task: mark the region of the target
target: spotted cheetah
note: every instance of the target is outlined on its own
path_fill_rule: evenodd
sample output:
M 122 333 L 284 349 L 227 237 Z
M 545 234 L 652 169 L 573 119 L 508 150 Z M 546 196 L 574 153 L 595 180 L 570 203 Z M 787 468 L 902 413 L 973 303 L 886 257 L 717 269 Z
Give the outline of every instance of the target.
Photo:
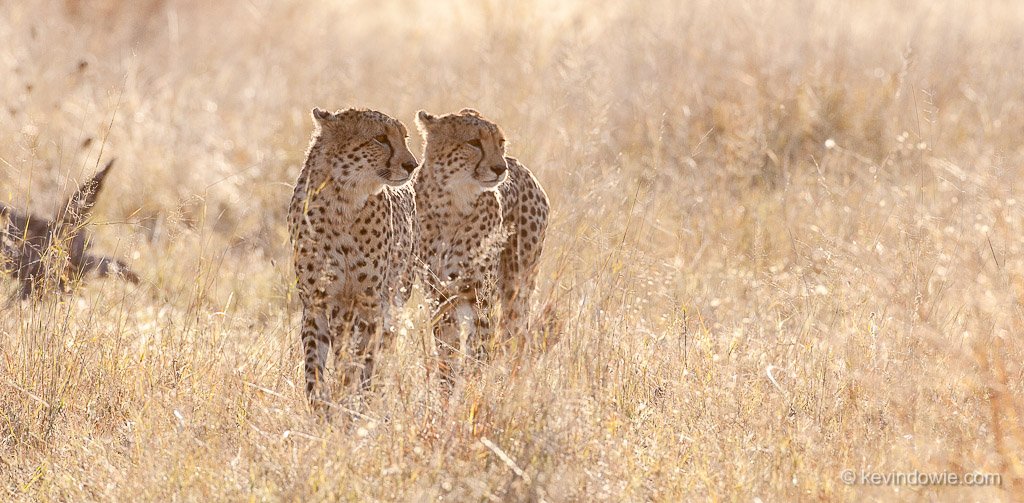
M 505 139 L 501 128 L 472 109 L 465 109 L 457 114 L 435 116 L 421 110 L 417 115 L 417 124 L 425 140 L 422 168 L 415 182 L 416 195 L 421 234 L 419 255 L 427 267 L 426 282 L 440 302 L 438 334 L 441 343 L 455 345 L 454 331 L 459 331 L 469 339 L 469 352 L 479 356 L 493 339 L 497 319 L 508 336 L 525 335 L 531 296 L 535 284 L 549 210 L 548 198 L 533 174 L 514 158 L 505 156 Z
M 312 112 L 315 128 L 303 168 L 296 182 L 288 213 L 298 293 L 303 306 L 301 337 L 305 359 L 306 394 L 313 403 L 329 396 L 324 389 L 324 374 L 329 347 L 334 347 L 336 368 L 344 386 L 357 377 L 359 386 L 367 386 L 372 372 L 374 355 L 389 331 L 390 316 L 408 299 L 412 280 L 416 241 L 415 197 L 410 179 L 418 163 L 406 145 L 407 130 L 401 122 L 382 113 L 363 109 L 350 109 L 332 113 L 315 108 Z

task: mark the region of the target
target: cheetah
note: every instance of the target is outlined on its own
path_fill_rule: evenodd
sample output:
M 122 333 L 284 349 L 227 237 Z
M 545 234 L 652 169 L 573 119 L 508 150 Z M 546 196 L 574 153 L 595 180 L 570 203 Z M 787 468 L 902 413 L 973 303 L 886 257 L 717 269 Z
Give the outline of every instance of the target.
M 468 352 L 477 357 L 484 356 L 486 345 L 492 343 L 498 319 L 506 336 L 517 337 L 526 334 L 531 295 L 534 288 L 546 229 L 549 206 L 547 195 L 531 172 L 515 158 L 505 156 L 505 139 L 501 128 L 472 109 L 465 109 L 456 114 L 436 116 L 420 110 L 417 115 L 417 125 L 425 141 L 422 167 L 415 180 L 420 236 L 421 260 L 426 266 L 425 280 L 429 289 L 439 299 L 438 326 L 435 332 L 442 344 L 455 345 L 455 330 L 467 338 Z
M 54 219 L 50 219 L 29 213 L 23 213 L 0 203 L 0 218 L 7 220 L 7 225 L 0 227 L 0 270 L 8 272 L 19 281 L 18 293 L 23 300 L 42 295 L 50 290 L 45 286 L 53 286 L 57 292 L 68 293 L 73 285 L 89 274 L 118 277 L 137 285 L 141 279 L 122 260 L 90 253 L 90 237 L 87 231 L 87 224 L 104 183 L 114 164 L 113 158 L 88 181 L 83 184 L 67 199 Z
M 344 386 L 356 379 L 359 387 L 368 387 L 375 354 L 388 334 L 390 318 L 409 298 L 413 280 L 416 240 L 415 198 L 410 180 L 418 163 L 406 145 L 407 131 L 403 123 L 382 113 L 364 109 L 349 109 L 333 113 L 313 108 L 314 132 L 289 206 L 288 217 L 298 294 L 303 306 L 301 328 L 307 398 L 315 404 L 328 399 L 323 376 L 329 349 L 334 348 L 336 368 Z

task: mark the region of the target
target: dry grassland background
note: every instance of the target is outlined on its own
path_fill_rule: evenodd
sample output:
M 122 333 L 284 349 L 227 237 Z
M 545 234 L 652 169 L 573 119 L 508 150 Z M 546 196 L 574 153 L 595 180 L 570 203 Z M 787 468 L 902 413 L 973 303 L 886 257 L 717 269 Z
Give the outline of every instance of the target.
M 1024 160 L 1024 4 L 1014 1 L 582 1 L 191 1 L 0 1 L 0 201 L 46 214 L 102 161 L 118 159 L 94 217 L 96 247 L 127 259 L 144 279 L 139 286 L 96 280 L 71 297 L 9 307 L 0 315 L 0 499 L 57 501 L 362 500 L 487 500 L 608 501 L 899 499 L 1006 500 L 1024 491 L 1024 310 L 1024 201 L 1018 193 Z M 506 128 L 511 153 L 533 169 L 551 198 L 553 208 L 536 300 L 546 344 L 519 361 L 501 355 L 446 397 L 436 392 L 421 310 L 411 306 L 408 325 L 378 366 L 378 389 L 328 423 L 310 412 L 304 400 L 285 211 L 311 130 L 310 108 L 374 107 L 412 126 L 416 109 L 445 113 L 471 105 Z M 1001 473 L 998 487 L 872 487 L 843 485 L 842 470 Z M 422 145 L 414 131 L 409 145 L 418 156 Z

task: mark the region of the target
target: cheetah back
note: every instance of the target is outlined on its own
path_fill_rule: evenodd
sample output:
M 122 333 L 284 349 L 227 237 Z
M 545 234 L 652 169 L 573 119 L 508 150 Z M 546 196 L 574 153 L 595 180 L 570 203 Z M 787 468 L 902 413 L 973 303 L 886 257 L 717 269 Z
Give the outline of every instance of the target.
M 514 158 L 507 157 L 508 169 L 508 179 L 498 187 L 502 199 L 503 221 L 509 236 L 501 255 L 501 290 L 505 314 L 509 325 L 518 323 L 526 316 L 532 291 L 534 286 L 546 231 L 549 208 L 547 195 L 531 172 Z

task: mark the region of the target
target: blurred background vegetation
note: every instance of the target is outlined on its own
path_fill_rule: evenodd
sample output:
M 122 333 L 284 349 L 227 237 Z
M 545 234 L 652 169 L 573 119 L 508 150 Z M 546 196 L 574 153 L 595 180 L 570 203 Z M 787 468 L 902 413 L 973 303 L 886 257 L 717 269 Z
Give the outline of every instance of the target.
M 374 499 L 610 500 L 902 498 L 1009 499 L 1024 486 L 1022 403 L 1022 218 L 1018 195 L 1024 158 L 1024 4 L 1013 1 L 756 1 L 319 1 L 67 0 L 0 3 L 0 201 L 45 214 L 109 157 L 119 158 L 97 209 L 95 239 L 129 261 L 145 280 L 139 288 L 110 281 L 87 284 L 75 297 L 9 308 L 0 322 L 0 492 L 12 500 Z M 374 107 L 412 126 L 414 113 L 476 108 L 505 128 L 512 153 L 533 170 L 551 197 L 553 212 L 537 298 L 546 345 L 522 360 L 500 357 L 449 397 L 438 396 L 416 308 L 381 371 L 382 389 L 359 404 L 357 416 L 325 423 L 306 410 L 301 394 L 294 294 L 284 214 L 312 127 L 313 108 Z M 1001 487 L 845 487 L 837 476 L 845 469 L 1000 472 Z

